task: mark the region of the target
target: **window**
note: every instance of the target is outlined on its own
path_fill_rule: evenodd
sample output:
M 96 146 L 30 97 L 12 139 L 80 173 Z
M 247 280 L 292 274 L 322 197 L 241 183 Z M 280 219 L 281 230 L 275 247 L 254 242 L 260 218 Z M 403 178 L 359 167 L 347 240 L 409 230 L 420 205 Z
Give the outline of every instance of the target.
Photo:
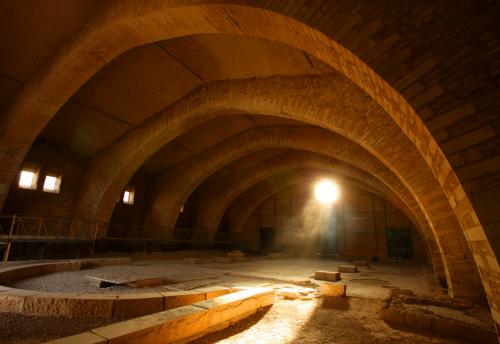
M 18 184 L 20 188 L 27 189 L 35 190 L 37 188 L 38 172 L 37 170 L 29 169 L 22 169 L 20 175 L 19 180 L 19 184 Z
M 135 194 L 134 189 L 133 187 L 129 187 L 124 191 L 123 195 L 122 200 L 124 204 L 134 205 L 134 195 Z
M 58 176 L 49 174 L 45 176 L 45 178 L 43 187 L 43 191 L 45 192 L 56 193 L 60 193 L 61 176 Z

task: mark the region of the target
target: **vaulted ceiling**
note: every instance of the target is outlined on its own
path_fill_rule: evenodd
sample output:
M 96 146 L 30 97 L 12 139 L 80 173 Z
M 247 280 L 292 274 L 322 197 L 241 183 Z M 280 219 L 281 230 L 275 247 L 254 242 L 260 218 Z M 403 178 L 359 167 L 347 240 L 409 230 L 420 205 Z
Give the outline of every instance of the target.
M 108 221 L 116 204 L 116 198 L 137 171 L 168 190 L 176 190 L 185 197 L 196 192 L 207 199 L 215 195 L 220 204 L 207 204 L 207 216 L 216 224 L 222 211 L 241 194 L 276 174 L 295 167 L 339 170 L 393 199 L 413 217 L 426 241 L 437 271 L 447 276 L 451 294 L 469 297 L 476 294 L 480 276 L 494 311 L 494 318 L 500 324 L 500 269 L 496 255 L 500 252 L 500 200 L 500 124 L 498 108 L 500 57 L 499 3 L 494 1 L 432 2 L 396 1 L 361 2 L 353 1 L 189 1 L 190 6 L 154 0 L 95 1 L 91 0 L 0 1 L 0 195 L 2 203 L 33 141 L 42 139 L 70 149 L 87 162 L 74 215 Z M 312 146 L 293 145 L 307 137 L 284 134 L 280 141 L 270 142 L 248 132 L 276 126 L 314 128 L 336 134 Z M 203 173 L 184 176 L 181 167 L 195 168 L 198 160 Z M 227 182 L 226 195 L 214 192 Z M 239 137 L 241 146 L 230 146 Z M 180 188 L 174 180 L 186 182 Z

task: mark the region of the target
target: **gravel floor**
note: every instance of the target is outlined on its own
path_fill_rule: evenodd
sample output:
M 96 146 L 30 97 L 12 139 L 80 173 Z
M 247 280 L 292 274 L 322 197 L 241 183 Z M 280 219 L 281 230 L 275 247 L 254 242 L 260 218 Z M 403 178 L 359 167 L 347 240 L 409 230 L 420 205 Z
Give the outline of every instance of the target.
M 206 270 L 193 267 L 186 269 L 186 265 L 180 265 L 172 263 L 163 263 L 159 264 L 149 263 L 146 265 L 128 265 L 106 266 L 83 270 L 54 273 L 16 281 L 8 286 L 21 289 L 51 292 L 82 293 L 139 293 L 159 291 L 167 291 L 162 287 L 152 287 L 136 288 L 125 285 L 120 285 L 104 288 L 95 285 L 88 279 L 84 276 L 92 276 L 106 278 L 113 278 L 127 276 L 135 276 L 139 279 L 143 279 L 160 277 L 166 277 L 174 283 L 195 279 L 216 278 L 222 276 L 222 273 L 210 272 Z
M 88 318 L 70 319 L 59 317 L 42 317 L 5 313 L 0 313 L 0 343 L 5 344 L 31 344 L 42 343 L 51 340 L 79 333 L 98 327 L 107 325 L 116 322 L 121 321 L 126 319 Z

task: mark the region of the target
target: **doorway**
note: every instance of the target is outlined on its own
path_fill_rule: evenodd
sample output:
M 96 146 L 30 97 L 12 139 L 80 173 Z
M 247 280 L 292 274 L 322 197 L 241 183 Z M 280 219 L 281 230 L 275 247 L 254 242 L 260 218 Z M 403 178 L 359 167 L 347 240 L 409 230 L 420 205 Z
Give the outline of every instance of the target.
M 411 237 L 411 232 L 409 228 L 387 228 L 387 237 L 388 253 L 389 257 L 396 258 L 405 259 L 409 259 L 413 258 L 412 242 Z
M 275 228 L 271 227 L 261 227 L 260 230 L 260 250 L 262 253 L 266 253 L 273 252 L 275 248 Z

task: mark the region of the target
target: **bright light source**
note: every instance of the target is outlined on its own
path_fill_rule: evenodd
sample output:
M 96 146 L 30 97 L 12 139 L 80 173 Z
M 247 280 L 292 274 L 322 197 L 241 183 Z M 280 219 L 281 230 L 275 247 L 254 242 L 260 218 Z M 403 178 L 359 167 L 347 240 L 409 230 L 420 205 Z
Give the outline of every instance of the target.
M 129 187 L 128 189 L 124 191 L 122 201 L 123 199 L 123 203 L 126 204 L 133 205 L 134 203 L 134 199 L 135 191 L 132 189 L 134 188 Z
M 325 180 L 317 183 L 315 187 L 315 196 L 317 200 L 321 203 L 326 204 L 330 204 L 336 201 L 339 195 L 339 190 L 337 185 L 331 181 Z
M 34 171 L 26 170 L 22 170 L 20 175 L 19 182 L 19 187 L 29 189 L 35 189 L 36 187 L 36 174 Z
M 59 177 L 52 175 L 47 175 L 45 178 L 43 187 L 43 191 L 47 192 L 58 193 L 59 193 L 60 187 L 60 177 Z

